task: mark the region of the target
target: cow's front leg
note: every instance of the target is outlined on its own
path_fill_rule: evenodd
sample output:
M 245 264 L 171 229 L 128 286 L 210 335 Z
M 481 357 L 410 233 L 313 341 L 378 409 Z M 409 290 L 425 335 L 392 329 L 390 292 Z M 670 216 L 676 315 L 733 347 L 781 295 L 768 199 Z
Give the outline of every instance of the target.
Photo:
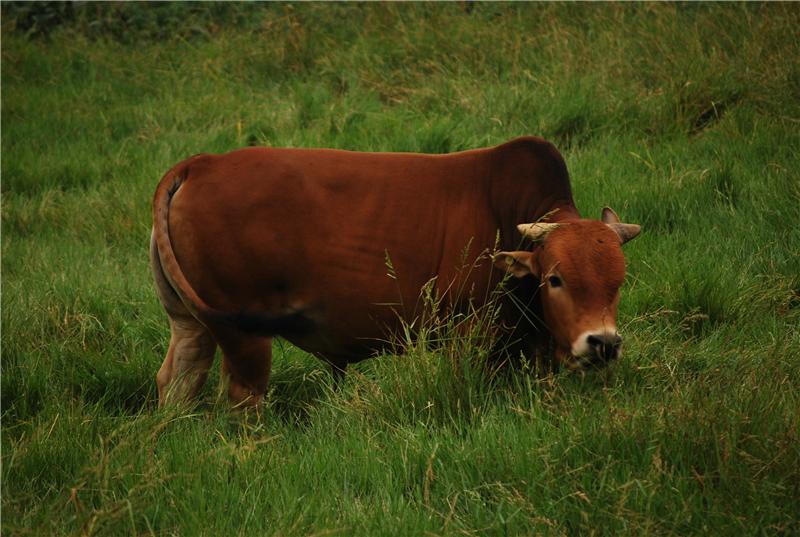
M 347 362 L 341 363 L 332 363 L 331 368 L 333 380 L 333 385 L 334 389 L 338 389 L 343 382 L 346 374 Z
M 330 365 L 333 381 L 333 387 L 335 390 L 339 388 L 344 380 L 348 363 L 347 359 L 340 356 L 326 353 L 313 352 L 314 356 Z

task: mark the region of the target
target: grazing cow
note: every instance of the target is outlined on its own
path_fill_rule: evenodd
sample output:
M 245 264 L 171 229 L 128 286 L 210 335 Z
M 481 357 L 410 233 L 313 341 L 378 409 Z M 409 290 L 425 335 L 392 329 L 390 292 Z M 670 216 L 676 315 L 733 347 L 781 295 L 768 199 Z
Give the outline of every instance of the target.
M 433 278 L 440 294 L 447 295 L 459 277 L 459 289 L 489 289 L 510 272 L 512 301 L 502 306 L 505 326 L 515 325 L 511 353 L 529 355 L 549 347 L 560 364 L 573 369 L 602 366 L 619 356 L 621 340 L 616 328 L 617 305 L 626 267 L 620 245 L 638 235 L 640 226 L 621 223 L 611 209 L 604 209 L 601 221 L 582 219 L 574 205 L 565 162 L 553 145 L 539 138 L 524 137 L 493 147 L 442 155 L 399 153 L 366 153 L 321 149 L 246 148 L 221 155 L 199 154 L 173 167 L 161 180 L 154 195 L 151 262 L 158 294 L 168 315 L 171 329 L 169 349 L 157 376 L 160 402 L 194 396 L 205 381 L 217 345 L 221 346 L 232 402 L 245 405 L 258 403 L 267 386 L 271 363 L 271 337 L 279 336 L 329 362 L 336 373 L 379 350 L 389 331 L 412 319 L 421 288 Z M 464 254 L 476 262 L 470 271 L 462 271 Z M 499 245 L 502 250 L 491 258 L 482 254 Z M 387 276 L 386 258 L 390 259 L 395 277 Z

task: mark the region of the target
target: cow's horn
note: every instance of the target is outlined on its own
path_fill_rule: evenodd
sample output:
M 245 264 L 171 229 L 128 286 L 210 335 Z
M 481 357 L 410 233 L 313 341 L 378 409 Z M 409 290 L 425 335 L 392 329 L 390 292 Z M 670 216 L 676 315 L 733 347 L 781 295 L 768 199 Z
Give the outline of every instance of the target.
M 641 226 L 636 224 L 617 223 L 607 224 L 618 235 L 621 244 L 624 244 L 637 236 L 641 230 Z
M 621 245 L 633 239 L 640 233 L 641 229 L 640 225 L 622 223 L 616 213 L 610 207 L 604 207 L 602 210 L 602 214 L 601 218 L 602 222 L 606 224 L 618 235 Z
M 523 236 L 527 237 L 535 241 L 538 240 L 543 240 L 546 236 L 549 233 L 559 226 L 561 224 L 553 223 L 526 223 L 517 225 L 517 228 Z

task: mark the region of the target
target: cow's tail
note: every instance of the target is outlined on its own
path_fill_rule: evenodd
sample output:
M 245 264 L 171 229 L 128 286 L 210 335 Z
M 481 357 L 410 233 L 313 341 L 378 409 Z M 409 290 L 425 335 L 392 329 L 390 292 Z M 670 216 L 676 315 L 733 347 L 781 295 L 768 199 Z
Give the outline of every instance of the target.
M 170 285 L 191 314 L 201 322 L 214 317 L 219 317 L 222 313 L 209 306 L 196 292 L 188 281 L 177 260 L 173 249 L 169 232 L 169 211 L 172 198 L 186 179 L 189 171 L 189 165 L 192 158 L 177 165 L 167 172 L 160 181 L 155 193 L 153 201 L 153 237 L 156 245 L 158 258 L 165 277 Z
M 169 213 L 171 200 L 182 184 L 187 179 L 192 159 L 188 159 L 168 171 L 161 180 L 155 192 L 153 203 L 153 240 L 155 244 L 153 255 L 158 257 L 163 275 L 182 303 L 197 320 L 206 325 L 210 322 L 236 327 L 243 332 L 268 336 L 279 334 L 299 334 L 310 330 L 314 326 L 304 311 L 283 311 L 278 316 L 256 311 L 240 311 L 228 312 L 219 310 L 208 305 L 197 293 L 188 281 L 177 260 L 173 249 L 169 232 Z

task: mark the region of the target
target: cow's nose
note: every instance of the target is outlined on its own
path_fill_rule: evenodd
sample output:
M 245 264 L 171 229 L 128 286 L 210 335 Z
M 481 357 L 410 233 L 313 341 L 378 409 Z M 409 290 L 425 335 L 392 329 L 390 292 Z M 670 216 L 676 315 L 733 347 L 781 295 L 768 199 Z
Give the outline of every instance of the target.
M 591 350 L 594 357 L 601 363 L 609 362 L 617 358 L 621 349 L 622 338 L 617 334 L 592 334 L 587 337 L 587 342 Z

